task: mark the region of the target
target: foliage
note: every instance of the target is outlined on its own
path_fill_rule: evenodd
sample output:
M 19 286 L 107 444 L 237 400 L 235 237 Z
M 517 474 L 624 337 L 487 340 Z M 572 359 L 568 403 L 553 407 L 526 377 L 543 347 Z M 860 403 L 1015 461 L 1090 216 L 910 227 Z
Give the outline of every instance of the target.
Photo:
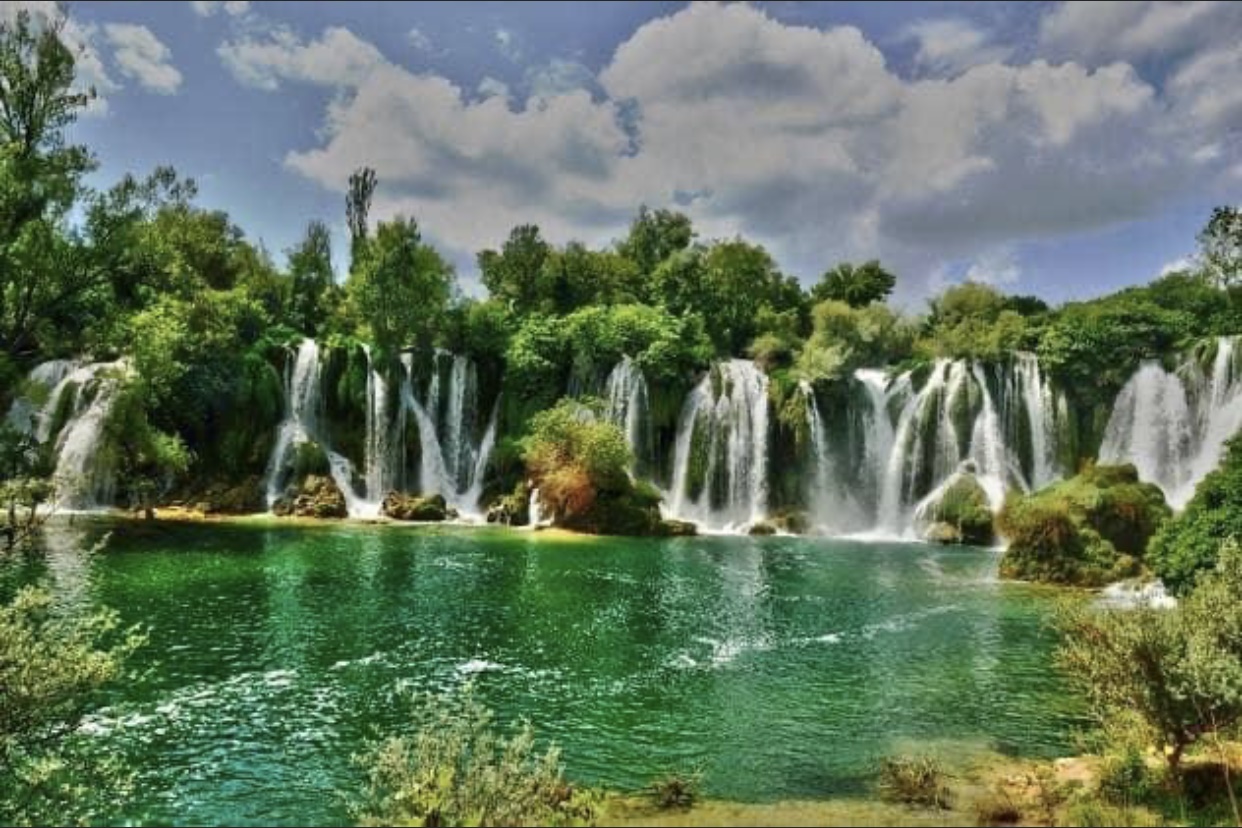
M 1017 824 L 1021 822 L 1023 818 L 1022 810 L 1012 796 L 1004 790 L 995 790 L 989 792 L 973 803 L 973 808 L 976 818 L 976 826 L 987 826 Z
M 854 308 L 864 307 L 874 302 L 882 302 L 891 294 L 896 282 L 896 277 L 884 269 L 877 260 L 871 260 L 857 266 L 847 263 L 838 264 L 824 274 L 811 291 L 811 298 L 817 302 L 828 300 L 843 302 Z
M 1242 539 L 1242 437 L 1236 437 L 1227 443 L 1220 465 L 1199 482 L 1194 495 L 1182 512 L 1166 524 L 1152 540 L 1148 554 L 1149 565 L 1173 593 L 1183 594 L 1191 589 L 1198 574 L 1214 566 L 1221 541 L 1228 538 Z
M 969 281 L 949 287 L 930 302 L 931 311 L 926 324 L 927 333 L 922 348 L 931 355 L 947 357 L 997 361 L 1023 346 L 1028 332 L 1028 323 L 1023 315 L 1007 306 L 1006 297 L 990 285 Z
M 351 271 L 356 268 L 365 249 L 369 231 L 368 218 L 372 199 L 378 182 L 374 169 L 362 166 L 349 176 L 346 198 L 346 215 L 351 241 Z
M 483 283 L 492 297 L 501 301 L 513 312 L 523 315 L 539 309 L 539 281 L 545 262 L 552 251 L 551 247 L 542 237 L 538 227 L 531 225 L 522 225 L 514 228 L 500 251 L 484 250 L 478 254 L 478 264 Z
M 690 219 L 683 214 L 665 209 L 650 210 L 644 204 L 630 226 L 628 235 L 618 246 L 618 252 L 634 263 L 640 275 L 647 276 L 655 272 L 658 266 L 675 253 L 689 247 L 695 236 Z
M 655 807 L 661 810 L 690 809 L 701 797 L 702 774 L 699 770 L 691 772 L 671 772 L 653 780 L 647 789 L 647 793 Z
M 1139 716 L 1149 743 L 1157 747 L 1175 775 L 1185 749 L 1205 735 L 1231 726 L 1242 717 L 1242 550 L 1232 541 L 1222 547 L 1217 568 L 1200 576 L 1197 588 L 1174 609 L 1103 610 L 1077 605 L 1062 609 L 1058 624 L 1065 640 L 1058 652 L 1058 661 L 1073 683 L 1085 694 L 1097 719 L 1104 723 L 1119 716 Z
M 630 484 L 627 472 L 633 457 L 619 427 L 599 419 L 595 411 L 578 401 L 565 399 L 552 408 L 539 413 L 531 419 L 529 436 L 524 440 L 524 457 L 532 484 L 539 488 L 542 502 L 549 505 L 554 516 L 567 519 L 589 508 L 600 491 L 625 492 Z
M 119 677 L 124 660 L 145 640 L 136 629 L 122 629 L 114 612 L 102 611 L 84 617 L 68 614 L 53 605 L 49 593 L 29 587 L 19 591 L 11 602 L 0 607 L 0 776 L 6 780 L 0 787 L 0 820 L 7 824 L 63 824 L 92 817 L 92 791 L 116 797 L 125 778 L 115 768 L 89 760 L 73 743 L 72 734 L 97 689 Z
M 974 474 L 962 474 L 946 487 L 927 512 L 926 520 L 934 524 L 942 524 L 954 529 L 954 542 L 978 545 L 986 545 L 993 541 L 993 516 L 987 494 Z
M 379 224 L 374 238 L 369 240 L 346 285 L 346 290 L 369 334 L 369 338 L 385 352 L 392 353 L 412 343 L 431 341 L 449 301 L 452 269 L 434 248 L 422 241 L 421 233 L 415 220 L 399 217 Z
M 469 686 L 458 696 L 427 697 L 416 713 L 417 731 L 411 736 L 390 737 L 360 761 L 368 769 L 369 783 L 364 800 L 356 810 L 365 825 L 408 825 L 549 826 L 594 824 L 599 807 L 599 796 L 592 791 L 574 788 L 563 778 L 558 749 L 552 746 L 543 756 L 535 753 L 533 728 L 527 723 L 515 734 L 507 737 L 495 731 L 492 714 L 476 700 Z
M 1231 206 L 1219 206 L 1214 209 L 1209 221 L 1198 237 L 1205 273 L 1221 287 L 1233 287 L 1242 283 L 1242 209 Z
M 882 758 L 879 768 L 879 790 L 882 797 L 888 800 L 929 808 L 946 809 L 951 808 L 951 793 L 946 783 L 946 774 L 937 760 L 928 756 L 910 756 L 903 755 Z
M 1133 574 L 1148 541 L 1170 513 L 1159 487 L 1139 481 L 1133 465 L 1117 466 L 1089 466 L 1073 478 L 1059 482 L 1030 495 L 1010 495 L 998 517 L 998 527 L 1010 542 L 1000 566 L 1003 575 L 1022 579 L 1093 586 Z
M 794 364 L 797 377 L 813 383 L 827 382 L 843 378 L 859 367 L 900 361 L 909 356 L 914 333 L 908 323 L 886 306 L 875 303 L 862 308 L 853 308 L 842 301 L 829 300 L 815 305 L 812 311 L 813 331 Z
M 334 276 L 332 267 L 330 234 L 326 225 L 320 221 L 313 221 L 308 224 L 303 240 L 288 252 L 290 277 L 289 324 L 309 336 L 315 336 L 328 316 L 333 298 Z

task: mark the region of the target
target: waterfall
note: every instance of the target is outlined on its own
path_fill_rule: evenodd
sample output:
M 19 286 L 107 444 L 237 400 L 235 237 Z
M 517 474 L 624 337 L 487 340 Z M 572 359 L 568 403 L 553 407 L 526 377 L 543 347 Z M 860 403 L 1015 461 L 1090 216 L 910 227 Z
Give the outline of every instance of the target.
M 1057 445 L 1059 427 L 1068 420 L 1068 407 L 1064 396 L 1055 392 L 1048 380 L 1043 376 L 1035 354 L 1020 352 L 1015 355 L 1013 368 L 1002 376 L 1003 397 L 1002 402 L 1005 435 L 1009 446 L 1021 446 L 1024 434 L 1029 441 L 1030 462 L 1021 466 L 1025 486 L 1032 491 L 1043 488 L 1061 476 Z
M 365 348 L 368 361 L 365 461 L 366 511 L 378 515 L 383 496 L 395 487 L 394 463 L 396 456 L 393 450 L 394 444 L 400 444 L 404 431 L 402 417 L 396 425 L 388 423 L 389 397 L 389 385 L 383 374 L 373 365 L 371 350 Z
M 1224 443 L 1242 427 L 1242 357 L 1239 337 L 1220 337 L 1216 342 L 1216 353 L 1209 372 L 1192 356 L 1184 359 L 1172 373 L 1153 361 L 1144 362 L 1121 390 L 1111 414 L 1100 451 L 1101 463 L 1133 462 L 1143 480 L 1158 484 L 1173 508 L 1182 509 L 1194 493 L 1195 484 L 1218 465 Z
M 308 337 L 300 343 L 293 360 L 287 361 L 285 372 L 285 416 L 278 428 L 276 441 L 269 461 L 264 487 L 269 508 L 283 495 L 298 447 L 302 443 L 313 442 L 319 445 L 328 459 L 330 476 L 344 497 L 349 515 L 354 517 L 375 516 L 378 506 L 370 499 L 359 496 L 354 486 L 355 470 L 349 459 L 331 448 L 321 428 L 321 410 L 323 401 L 320 386 L 322 367 L 318 344 Z M 368 434 L 368 446 L 372 440 Z
M 850 531 L 858 528 L 866 522 L 861 519 L 864 508 L 855 492 L 851 492 L 853 480 L 842 478 L 834 462 L 827 428 L 812 387 L 804 381 L 799 384 L 799 392 L 804 399 L 808 441 L 813 471 L 806 485 L 808 514 L 811 523 L 821 530 L 831 533 Z
M 414 416 L 420 443 L 420 490 L 424 494 L 440 493 L 449 505 L 465 514 L 477 515 L 486 468 L 495 442 L 498 405 L 494 406 L 482 437 L 477 444 L 471 439 L 479 415 L 477 372 L 474 362 L 465 356 L 437 351 L 433 359 L 433 370 L 425 401 L 418 399 L 413 382 L 413 356 L 407 353 L 401 357 L 405 375 L 401 393 L 402 408 Z
M 889 385 L 887 376 L 884 371 L 873 369 L 858 369 L 854 375 L 866 392 L 868 404 L 866 416 L 864 463 L 870 479 L 868 481 L 871 492 L 879 493 L 883 484 L 883 473 L 895 439 L 892 421 L 888 412 Z M 893 392 L 898 395 L 909 391 L 909 377 L 904 375 L 895 385 Z
M 717 364 L 687 397 L 679 418 L 676 437 L 671 515 L 676 518 L 694 520 L 711 529 L 736 530 L 765 517 L 767 504 L 768 379 L 752 362 L 735 359 Z
M 74 360 L 51 360 L 34 367 L 27 377 L 28 384 L 39 389 L 39 396 L 46 395 L 41 402 L 26 397 L 15 400 L 6 416 L 11 427 L 43 446 L 55 439 L 53 450 L 56 462 L 52 477 L 59 506 L 74 510 L 106 508 L 113 504 L 115 489 L 115 454 L 104 448 L 104 429 L 128 365 L 126 361 L 87 363 Z M 63 423 L 56 423 L 58 416 L 63 416 Z
M 634 455 L 634 472 L 641 475 L 651 467 L 654 461 L 652 456 L 654 440 L 649 408 L 647 385 L 641 369 L 626 355 L 609 373 L 605 386 L 607 405 L 606 415 L 608 420 L 622 428 L 629 446 Z
M 533 530 L 537 529 L 544 525 L 541 504 L 539 498 L 539 489 L 536 487 L 531 489 L 528 506 L 529 516 L 529 527 Z
M 997 513 L 1003 504 L 1007 483 L 1012 469 L 1005 438 L 1001 430 L 1000 417 L 984 376 L 982 366 L 975 362 L 971 367 L 971 374 L 982 397 L 982 407 L 980 413 L 975 417 L 971 437 L 969 457 L 975 465 L 978 480 L 987 494 L 992 511 Z

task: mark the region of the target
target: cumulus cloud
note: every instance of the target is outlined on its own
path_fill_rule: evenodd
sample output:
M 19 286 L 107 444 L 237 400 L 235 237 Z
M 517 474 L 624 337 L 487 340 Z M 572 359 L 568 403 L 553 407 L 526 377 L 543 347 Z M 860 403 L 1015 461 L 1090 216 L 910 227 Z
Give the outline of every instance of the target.
M 1012 53 L 1012 47 L 991 42 L 988 34 L 968 21 L 960 19 L 947 18 L 943 19 L 920 21 L 907 28 L 906 37 L 916 42 L 918 46 L 915 56 L 915 63 L 926 73 L 939 75 L 951 75 L 980 64 L 1005 61 Z
M 221 11 L 227 15 L 233 17 L 245 14 L 250 10 L 250 2 L 246 0 L 226 0 L 222 2 L 218 0 L 191 0 L 190 4 L 194 12 L 200 17 L 210 17 Z
M 217 51 L 225 65 L 237 80 L 245 85 L 271 91 L 278 89 L 282 80 L 346 87 L 357 86 L 378 67 L 388 62 L 374 45 L 360 39 L 347 29 L 340 27 L 328 27 L 317 41 L 303 42 L 291 29 L 280 27 L 262 35 L 223 43 Z
M 1239 148 L 1226 137 L 1240 110 L 1239 56 L 1223 46 L 1177 65 L 1168 78 L 1149 80 L 1120 56 L 1015 62 L 1013 54 L 963 23 L 916 28 L 926 73 L 912 80 L 895 75 L 876 46 L 854 27 L 822 29 L 783 23 L 748 5 L 697 4 L 640 26 L 596 75 L 571 60 L 555 60 L 526 74 L 524 100 L 490 77 L 472 91 L 434 74 L 410 72 L 344 28 L 329 29 L 310 41 L 285 30 L 222 45 L 220 55 L 240 82 L 269 90 L 288 80 L 316 84 L 330 91 L 316 146 L 286 156 L 288 167 L 332 190 L 343 190 L 353 168 L 374 166 L 380 179 L 374 214 L 410 213 L 463 259 L 472 251 L 500 243 L 514 223 L 534 220 L 555 241 L 603 242 L 620 234 L 639 203 L 688 211 L 705 238 L 743 233 L 768 245 L 787 269 L 809 279 L 837 260 L 879 256 L 905 277 L 924 279 L 945 262 L 962 262 L 955 272 L 1009 285 L 1022 278 L 1015 247 L 1023 241 L 1089 230 L 1150 214 L 1165 200 L 1195 191 L 1239 165 Z M 1175 15 L 1172 29 L 1184 36 L 1211 17 L 1147 6 L 1144 15 Z M 512 33 L 497 30 L 497 45 L 517 48 Z M 1040 37 L 1056 39 L 1064 24 L 1047 23 Z M 1146 49 L 1144 36 L 1132 34 L 1127 48 Z M 1130 28 L 1152 25 L 1127 11 Z
M 407 34 L 407 39 L 417 52 L 429 52 L 433 49 L 431 39 L 423 32 L 416 27 L 411 29 Z
M 107 39 L 114 50 L 113 57 L 122 75 L 135 80 L 146 90 L 162 94 L 174 94 L 182 82 L 182 75 L 171 62 L 171 53 L 168 47 L 145 26 L 128 24 L 109 24 L 103 26 Z

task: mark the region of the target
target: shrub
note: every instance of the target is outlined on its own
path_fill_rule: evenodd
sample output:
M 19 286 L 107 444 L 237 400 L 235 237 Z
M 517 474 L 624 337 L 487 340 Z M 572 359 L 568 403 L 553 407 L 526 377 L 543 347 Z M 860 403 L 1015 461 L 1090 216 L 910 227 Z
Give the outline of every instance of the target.
M 364 799 L 356 810 L 364 825 L 478 826 L 593 825 L 601 798 L 592 790 L 576 789 L 564 779 L 556 746 L 540 756 L 534 752 L 534 732 L 528 722 L 509 738 L 497 733 L 492 724 L 493 715 L 479 703 L 469 686 L 460 695 L 428 696 L 417 715 L 418 729 L 413 736 L 389 738 L 360 760 L 369 771 L 369 783 Z
M 879 772 L 879 787 L 882 797 L 888 800 L 926 807 L 950 809 L 951 793 L 945 781 L 946 776 L 938 761 L 928 756 L 907 756 L 885 757 L 881 762 Z
M 1021 810 L 1008 793 L 1002 790 L 996 790 L 988 793 L 974 803 L 973 809 L 975 813 L 976 825 L 983 826 L 1006 825 L 1019 823 L 1023 816 Z
M 1191 588 L 1198 573 L 1211 568 L 1215 563 L 1221 540 L 1232 537 L 1242 540 L 1242 438 L 1236 437 L 1228 443 L 1220 466 L 1197 485 L 1194 495 L 1183 512 L 1164 526 L 1151 541 L 1149 556 L 1150 565 L 1173 593 L 1183 594 Z
M 698 801 L 701 795 L 702 773 L 697 771 L 687 773 L 681 772 L 671 772 L 654 780 L 646 791 L 656 807 L 662 810 L 681 809 L 689 809 Z
M 1145 828 L 1149 826 L 1160 826 L 1165 823 L 1159 816 L 1145 809 L 1113 805 L 1092 797 L 1086 797 L 1073 802 L 1066 811 L 1064 817 L 1065 824 L 1087 828 L 1105 828 L 1109 826 L 1123 826 L 1137 828 Z

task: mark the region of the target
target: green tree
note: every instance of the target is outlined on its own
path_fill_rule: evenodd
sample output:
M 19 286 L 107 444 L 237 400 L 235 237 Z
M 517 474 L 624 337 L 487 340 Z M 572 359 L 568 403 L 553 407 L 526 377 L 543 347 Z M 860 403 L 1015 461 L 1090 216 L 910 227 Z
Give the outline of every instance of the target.
M 540 491 L 540 498 L 558 522 L 570 521 L 589 511 L 601 495 L 626 493 L 631 487 L 628 473 L 633 457 L 619 426 L 600 420 L 598 406 L 594 409 L 576 400 L 565 399 L 552 408 L 538 413 L 530 420 L 530 435 L 523 440 L 523 454 L 530 480 Z
M 1221 540 L 1231 538 L 1242 540 L 1242 435 L 1228 442 L 1220 466 L 1204 477 L 1196 487 L 1195 493 L 1183 511 L 1165 525 L 1153 539 L 1148 554 L 1149 564 L 1170 590 L 1177 594 L 1184 594 L 1192 588 L 1199 573 L 1214 567 Z
M 330 293 L 334 285 L 334 275 L 332 266 L 330 232 L 322 221 L 313 221 L 308 224 L 303 240 L 288 252 L 290 277 L 292 281 L 289 308 L 290 314 L 289 323 L 298 330 L 312 337 L 317 335 L 328 313 L 331 300 Z
M 1064 609 L 1058 622 L 1064 638 L 1057 659 L 1072 681 L 1085 694 L 1097 719 L 1103 724 L 1137 714 L 1146 729 L 1148 742 L 1161 748 L 1171 770 L 1177 774 L 1185 749 L 1207 735 L 1228 729 L 1242 718 L 1242 553 L 1235 542 L 1222 546 L 1216 568 L 1201 575 L 1196 589 L 1175 609 L 1158 609 L 1148 606 L 1127 610 L 1102 610 L 1078 603 Z
M 363 167 L 352 173 L 349 179 L 346 197 L 346 217 L 351 239 L 351 270 L 356 266 L 368 237 L 369 229 L 368 220 L 371 203 L 377 184 L 376 172 L 371 168 Z
M 1202 261 L 1209 276 L 1221 287 L 1231 287 L 1242 284 L 1242 210 L 1232 206 L 1215 207 L 1208 223 L 1198 236 Z
M 504 301 L 513 312 L 523 315 L 539 308 L 540 284 L 546 260 L 553 252 L 550 245 L 541 237 L 539 228 L 534 225 L 520 225 L 512 230 L 501 251 L 485 250 L 478 254 L 478 263 L 483 283 L 492 297 Z
M 840 263 L 825 273 L 811 291 L 812 298 L 816 301 L 834 300 L 844 302 L 853 307 L 863 307 L 873 302 L 883 302 L 892 292 L 896 282 L 896 277 L 884 269 L 877 260 L 871 260 L 857 266 L 849 263 Z
M 413 343 L 431 343 L 448 305 L 453 277 L 452 268 L 433 247 L 423 242 L 417 223 L 413 219 L 400 218 L 380 223 L 346 287 L 368 329 L 372 340 L 390 354 Z
M 805 312 L 805 298 L 795 279 L 782 275 L 768 252 L 761 246 L 735 239 L 714 244 L 706 253 L 702 262 L 702 291 L 689 309 L 701 311 L 709 334 L 721 353 L 732 355 L 742 354 L 758 332 L 757 314 L 763 307 L 779 313 L 790 309 Z
M 16 355 L 35 351 L 40 328 L 54 311 L 102 284 L 102 273 L 83 274 L 72 260 L 76 249 L 61 233 L 61 226 L 82 189 L 82 177 L 96 166 L 86 147 L 65 144 L 64 130 L 88 103 L 93 93 L 73 91 L 74 56 L 59 38 L 66 19 L 62 15 L 38 25 L 27 10 L 0 24 L 0 350 Z
M 695 236 L 690 219 L 681 213 L 665 209 L 651 210 L 644 204 L 630 226 L 628 235 L 618 246 L 618 252 L 636 264 L 639 274 L 648 275 L 654 273 L 657 267 L 671 255 L 690 246 Z
M 72 736 L 83 714 L 90 708 L 95 691 L 119 677 L 125 660 L 145 641 L 138 629 L 122 629 L 115 612 L 103 611 L 85 616 L 55 610 L 49 593 L 28 587 L 19 591 L 11 602 L 0 607 L 0 779 L 0 822 L 7 824 L 66 824 L 98 818 L 97 808 L 124 792 L 125 776 L 114 766 L 90 760 L 77 747 Z

